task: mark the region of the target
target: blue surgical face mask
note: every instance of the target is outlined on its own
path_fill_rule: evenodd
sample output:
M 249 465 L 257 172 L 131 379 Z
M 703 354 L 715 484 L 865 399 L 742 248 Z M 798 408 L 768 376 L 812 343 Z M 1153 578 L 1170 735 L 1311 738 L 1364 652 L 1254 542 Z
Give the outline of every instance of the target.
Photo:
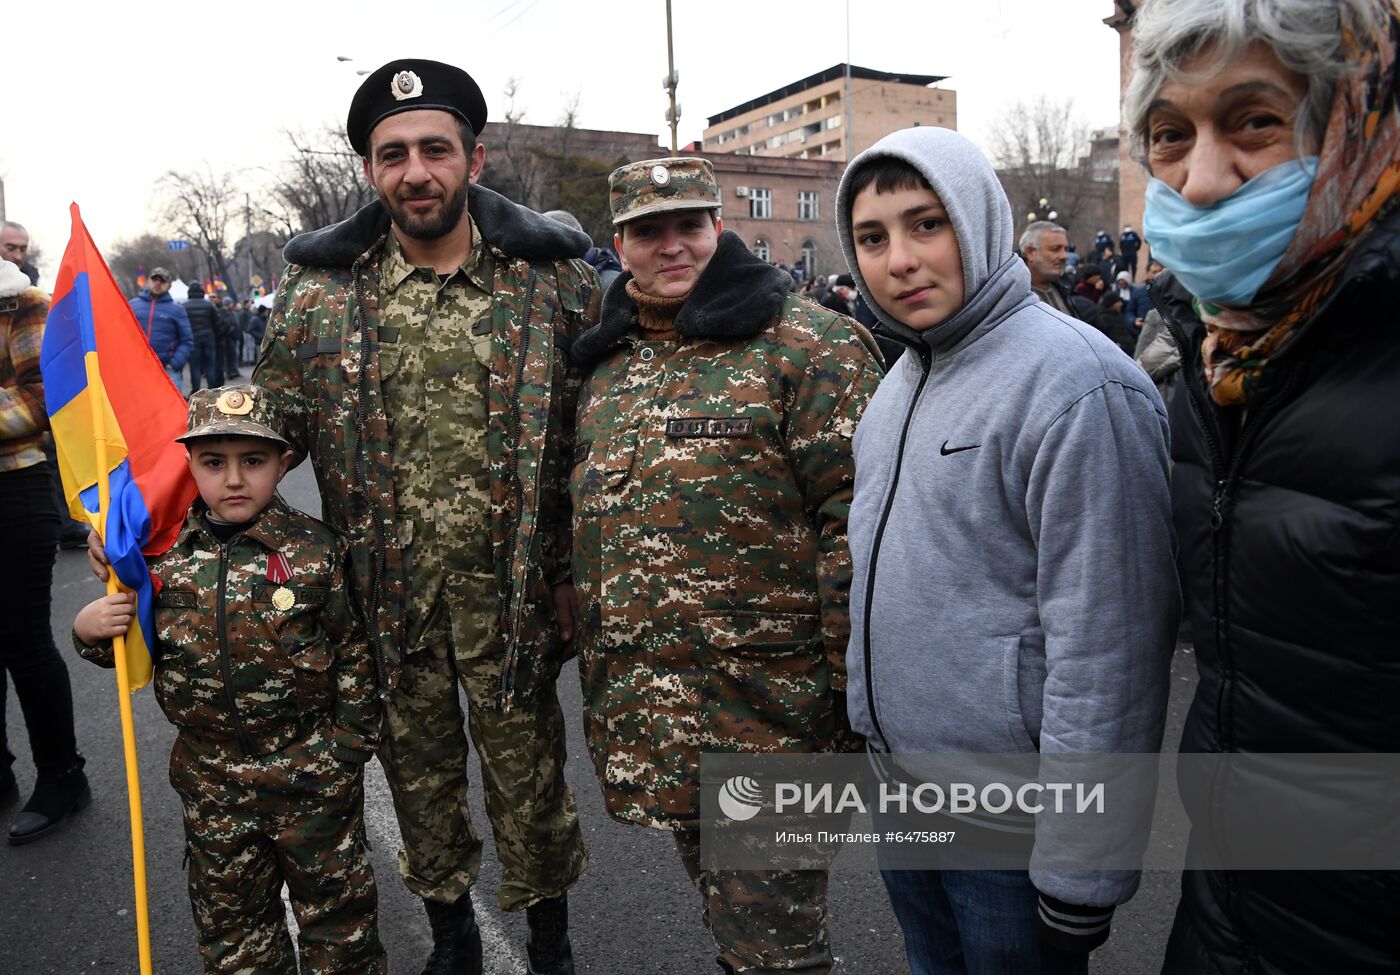
M 1153 258 L 1162 262 L 1195 297 L 1232 307 L 1247 307 L 1282 259 L 1302 218 L 1317 170 L 1317 156 L 1285 162 L 1253 177 L 1231 194 L 1207 207 L 1196 207 L 1156 177 L 1149 180 L 1143 224 Z

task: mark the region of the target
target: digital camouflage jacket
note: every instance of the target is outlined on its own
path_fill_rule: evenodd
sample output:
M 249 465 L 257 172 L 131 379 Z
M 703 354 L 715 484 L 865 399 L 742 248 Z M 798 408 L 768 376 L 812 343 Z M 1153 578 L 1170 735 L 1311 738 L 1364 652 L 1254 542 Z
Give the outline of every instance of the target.
M 574 577 L 580 604 L 579 648 L 584 689 L 586 735 L 610 814 L 619 819 L 660 827 L 694 824 L 699 815 L 697 787 L 700 751 L 818 752 L 848 745 L 844 702 L 850 563 L 845 527 L 854 480 L 850 438 L 882 374 L 872 337 L 857 323 L 788 293 L 791 277 L 750 255 L 738 236 L 727 232 L 674 323 L 681 341 L 660 340 L 640 332 L 624 275 L 608 289 L 602 323 L 575 342 L 575 363 L 584 373 L 570 486 L 574 513 Z
M 360 624 L 344 592 L 345 543 L 320 522 L 275 498 L 253 525 L 221 545 L 203 522 L 204 504 L 197 499 L 174 546 L 149 566 L 160 585 L 155 601 L 156 636 L 155 695 L 170 722 L 202 740 L 236 745 L 245 757 L 268 755 L 304 738 L 330 717 L 334 752 L 342 761 L 364 763 L 377 747 L 380 711 L 374 667 Z M 110 642 L 98 647 L 77 646 L 83 658 L 112 667 Z
M 587 237 L 476 185 L 469 192 L 468 210 L 495 257 L 487 431 L 491 508 L 491 538 L 499 596 L 499 625 L 505 653 L 497 702 L 504 708 L 555 678 L 563 657 L 556 632 L 551 586 L 568 579 L 569 521 L 563 459 L 569 456 L 573 397 L 564 366 L 571 338 L 597 319 L 600 296 L 594 271 L 579 259 L 590 244 Z M 279 396 L 297 462 L 309 455 L 317 475 L 326 522 L 349 539 L 352 590 L 363 609 L 384 695 L 394 688 L 404 638 L 405 576 L 398 540 L 391 442 L 379 374 L 380 266 L 390 217 L 377 201 L 342 223 L 293 239 L 284 252 L 290 264 L 275 299 L 254 380 Z

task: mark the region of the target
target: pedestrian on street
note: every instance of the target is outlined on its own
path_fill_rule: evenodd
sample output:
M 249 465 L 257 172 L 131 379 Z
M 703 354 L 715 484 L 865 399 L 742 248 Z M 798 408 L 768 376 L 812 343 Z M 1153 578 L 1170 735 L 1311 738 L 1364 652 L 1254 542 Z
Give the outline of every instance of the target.
M 48 467 L 52 474 L 52 484 L 51 493 L 55 510 L 59 520 L 59 546 L 64 549 L 78 549 L 86 547 L 88 528 L 86 524 L 77 522 L 70 516 L 59 473 L 56 450 L 51 435 L 46 432 L 43 436 L 43 447 Z M 10 220 L 0 224 L 0 260 L 7 261 L 18 267 L 26 276 L 31 284 L 37 284 L 38 272 L 28 261 L 29 235 L 23 226 Z M 4 695 L 3 669 L 0 669 L 0 697 Z M 3 714 L 3 701 L 0 701 L 0 714 Z
M 929 126 L 894 132 L 854 159 L 839 185 L 836 207 L 842 250 L 862 292 L 890 335 L 910 348 L 880 386 L 856 433 L 856 488 L 850 514 L 852 638 L 848 656 L 851 721 L 873 751 L 896 763 L 930 753 L 1154 753 L 1160 747 L 1179 604 L 1173 562 L 1165 413 L 1152 383 L 1099 333 L 1036 298 L 1026 266 L 1015 255 L 1011 208 L 991 164 L 971 142 L 952 130 Z M 887 862 L 882 873 L 916 973 L 1085 973 L 1089 951 L 1107 940 L 1114 907 L 1130 899 L 1139 882 L 1136 870 L 1050 869 L 1033 869 L 921 870 Z M 958 839 L 978 849 L 1000 832 L 1025 831 L 1046 859 L 1063 850 L 1059 835 L 1034 822 L 958 819 Z M 1083 849 L 1086 859 L 1116 852 L 1119 831 L 1096 826 L 1104 845 Z M 876 830 L 902 821 L 876 810 Z
M 205 973 L 263 972 L 287 975 L 301 975 L 386 975 L 388 962 L 376 931 L 377 893 L 364 839 L 363 766 L 373 756 L 381 720 L 375 670 L 363 629 L 344 592 L 346 544 L 324 524 L 286 505 L 275 493 L 292 457 L 275 400 L 265 390 L 246 384 L 192 394 L 183 441 L 198 492 L 176 544 L 149 564 L 157 586 L 153 655 L 155 695 L 166 717 L 180 730 L 171 752 L 170 780 L 183 802 L 189 892 Z M 134 593 L 101 596 L 80 610 L 73 625 L 74 646 L 82 657 L 105 668 L 115 665 L 111 638 L 128 633 L 135 610 Z M 281 898 L 284 882 L 299 926 L 299 951 L 293 951 Z
M 854 301 L 856 294 L 853 278 L 848 274 L 841 274 L 836 277 L 835 282 L 819 302 L 821 306 L 841 315 L 853 317 L 855 308 Z
M 14 804 L 21 795 L 5 733 L 6 674 L 23 711 L 36 775 L 33 793 L 9 825 L 8 840 L 13 845 L 27 844 L 48 834 L 91 801 L 82 757 L 77 751 L 71 688 L 66 667 L 54 644 L 50 621 L 52 575 L 59 538 L 60 519 L 52 498 L 53 473 L 43 448 L 48 425 L 39 355 L 50 301 L 13 262 L 0 258 L 0 535 L 5 545 L 5 557 L 0 560 L 0 593 L 4 593 L 4 611 L 0 613 L 0 809 Z
M 196 282 L 189 286 L 187 299 L 182 307 L 189 323 L 193 340 L 193 352 L 189 360 L 190 392 L 203 388 L 215 388 L 222 385 L 222 370 L 218 337 L 218 316 L 214 305 L 206 299 L 203 286 Z
M 130 302 L 132 310 L 148 341 L 178 390 L 183 391 L 181 377 L 186 364 L 190 362 L 194 347 L 193 333 L 185 308 L 174 301 L 170 295 L 172 275 L 165 267 L 155 267 L 147 277 L 147 286 Z
M 529 969 L 537 975 L 573 973 L 566 896 L 587 862 L 574 801 L 565 781 L 565 724 L 554 686 L 574 630 L 566 483 L 573 405 L 563 354 L 573 336 L 595 320 L 600 299 L 595 271 L 580 260 L 589 238 L 478 185 L 487 151 L 476 139 L 487 121 L 487 105 L 475 81 L 457 66 L 409 58 L 385 64 L 367 77 L 350 104 L 346 134 L 379 198 L 345 221 L 292 240 L 255 376 L 281 400 L 295 461 L 308 456 L 316 470 L 326 522 L 351 539 L 350 587 L 366 620 L 386 700 L 380 755 L 405 843 L 399 866 L 407 887 L 424 900 L 435 946 L 424 973 L 482 972 L 482 946 L 471 897 L 483 850 L 466 803 L 468 746 L 458 692 L 466 694 L 468 727 L 481 764 L 485 804 L 501 865 L 500 909 L 527 912 Z
M 700 867 L 699 751 L 820 752 L 850 746 L 844 689 L 849 563 L 844 531 L 852 481 L 851 436 L 881 374 L 872 337 L 861 326 L 790 293 L 791 276 L 756 257 L 719 219 L 719 190 L 709 160 L 667 157 L 622 166 L 608 179 L 616 245 L 626 271 L 606 293 L 601 322 L 574 342 L 572 358 L 582 380 L 570 489 L 574 515 L 573 573 L 578 590 L 585 730 L 608 812 L 620 822 L 671 830 L 726 972 L 830 972 L 833 961 L 826 928 L 826 871 L 705 870 Z
M 1130 276 L 1130 281 L 1136 281 L 1138 261 L 1138 255 L 1142 242 L 1139 236 L 1130 225 L 1125 225 L 1119 240 L 1119 253 L 1121 257 L 1118 267 L 1120 271 L 1126 271 Z
M 1027 226 L 1018 241 L 1017 249 L 1030 273 L 1033 291 L 1039 299 L 1062 313 L 1083 321 L 1093 321 L 1095 302 L 1073 292 L 1064 277 L 1070 251 L 1065 228 L 1048 221 L 1036 221 Z
M 1167 268 L 1152 285 L 1153 300 L 1180 349 L 1182 388 L 1172 407 L 1174 509 L 1200 679 L 1180 743 L 1182 753 L 1397 753 L 1400 749 L 1395 703 L 1400 696 L 1400 589 L 1397 585 L 1400 448 L 1400 331 L 1393 326 L 1400 299 L 1400 49 L 1400 9 L 1387 0 L 1150 0 L 1138 9 L 1133 31 L 1135 69 L 1124 98 L 1124 127 L 1144 149 L 1149 172 L 1143 233 Z M 1199 788 L 1182 791 L 1193 828 L 1165 973 L 1392 972 L 1400 965 L 1394 921 L 1400 914 L 1400 886 L 1391 872 L 1195 869 L 1206 825 L 1248 818 L 1251 841 L 1270 832 L 1267 810 L 1235 765 Z M 1349 808 L 1363 810 L 1384 802 L 1352 793 L 1345 773 L 1341 795 Z M 1319 813 L 1315 828 L 1323 835 L 1337 826 Z

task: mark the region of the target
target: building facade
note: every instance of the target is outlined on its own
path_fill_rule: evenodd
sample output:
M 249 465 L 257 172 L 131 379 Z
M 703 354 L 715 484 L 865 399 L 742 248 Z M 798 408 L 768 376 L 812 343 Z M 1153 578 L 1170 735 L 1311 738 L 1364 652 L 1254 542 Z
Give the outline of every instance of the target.
M 1121 232 L 1123 225 L 1130 225 L 1141 235 L 1148 176 L 1145 168 L 1135 155 L 1133 134 L 1121 128 L 1121 122 L 1118 152 L 1119 169 L 1118 220 L 1117 231 Z M 1132 22 L 1138 3 L 1134 0 L 1115 0 L 1113 14 L 1104 20 L 1105 24 L 1118 32 L 1120 43 L 1120 100 L 1131 76 L 1132 66 Z M 1150 255 L 1150 243 L 1144 237 L 1144 245 L 1140 253 L 1138 264 L 1139 280 L 1144 275 Z
M 894 73 L 850 65 L 849 86 L 844 62 L 709 117 L 701 142 L 705 152 L 845 162 L 893 130 L 920 125 L 936 125 L 953 129 L 957 127 L 956 91 L 931 87 L 947 76 Z
M 846 271 L 836 232 L 834 211 L 836 192 L 845 164 L 828 159 L 799 159 L 696 151 L 712 163 L 720 187 L 724 228 L 738 234 L 755 254 L 765 260 L 793 268 L 802 267 L 804 276 L 838 273 Z

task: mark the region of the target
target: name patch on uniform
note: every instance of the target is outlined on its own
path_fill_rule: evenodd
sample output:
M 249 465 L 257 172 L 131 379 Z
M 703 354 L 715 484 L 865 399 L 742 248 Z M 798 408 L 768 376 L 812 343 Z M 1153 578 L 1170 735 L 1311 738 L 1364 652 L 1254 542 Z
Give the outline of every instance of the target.
M 192 591 L 162 589 L 155 599 L 155 605 L 168 608 L 197 608 L 197 594 Z
M 694 417 L 690 418 L 673 419 L 667 422 L 666 435 L 673 438 L 734 438 L 751 436 L 753 431 L 753 419 L 745 417 L 737 418 Z
M 586 459 L 591 448 L 591 443 L 586 441 L 576 444 L 573 455 L 572 466 L 576 466 L 581 463 Z

